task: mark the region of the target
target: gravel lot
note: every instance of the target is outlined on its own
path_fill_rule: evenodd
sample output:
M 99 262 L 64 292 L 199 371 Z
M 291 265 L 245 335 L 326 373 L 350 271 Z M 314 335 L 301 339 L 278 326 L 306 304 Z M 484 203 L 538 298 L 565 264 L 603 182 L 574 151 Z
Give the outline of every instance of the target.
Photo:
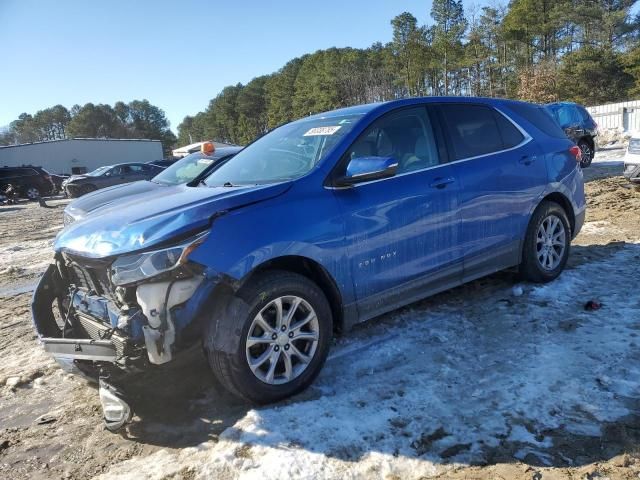
M 383 316 L 336 340 L 325 370 L 311 389 L 283 404 L 261 409 L 239 403 L 215 387 L 199 350 L 172 366 L 141 378 L 135 388 L 148 400 L 139 407 L 135 420 L 122 435 L 104 430 L 96 388 L 63 372 L 38 346 L 30 322 L 30 292 L 51 257 L 52 240 L 61 226 L 64 200 L 51 200 L 48 210 L 32 203 L 0 207 L 0 425 L 0 478 L 23 479 L 54 478 L 82 479 L 104 474 L 104 478 L 396 478 L 639 478 L 640 418 L 636 416 L 640 402 L 640 339 L 640 268 L 640 193 L 620 178 L 622 150 L 600 151 L 592 167 L 585 171 L 589 207 L 586 226 L 576 240 L 568 269 L 559 280 L 543 287 L 518 283 L 513 273 L 499 273 Z M 591 298 L 605 303 L 598 312 L 585 312 L 582 305 Z

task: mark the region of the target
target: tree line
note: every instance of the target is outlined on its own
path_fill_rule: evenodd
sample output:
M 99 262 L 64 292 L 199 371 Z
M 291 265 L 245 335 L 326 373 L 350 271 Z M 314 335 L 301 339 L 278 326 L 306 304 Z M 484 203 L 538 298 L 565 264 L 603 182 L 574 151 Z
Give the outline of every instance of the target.
M 315 113 L 345 106 L 412 96 L 447 95 L 466 95 L 515 98 L 537 102 L 564 100 L 590 105 L 621 101 L 640 94 L 640 15 L 630 15 L 636 0 L 511 0 L 506 6 L 477 8 L 465 12 L 461 0 L 433 0 L 431 12 L 432 25 L 419 25 L 414 15 L 406 11 L 391 20 L 393 39 L 386 44 L 376 43 L 367 49 L 331 48 L 293 59 L 275 73 L 258 77 L 245 84 L 228 85 L 210 102 L 204 111 L 186 117 L 178 127 L 178 143 L 185 144 L 200 140 L 211 139 L 229 143 L 244 144 L 280 124 Z
M 166 153 L 176 142 L 181 145 L 211 139 L 228 143 L 245 144 L 280 124 L 315 113 L 351 105 L 415 96 L 446 95 L 466 95 L 515 98 L 542 103 L 557 100 L 567 100 L 589 105 L 614 102 L 640 95 L 640 15 L 630 14 L 637 0 L 512 0 L 506 5 L 464 10 L 461 0 L 433 0 L 430 25 L 420 25 L 413 14 L 404 12 L 392 19 L 392 40 L 385 44 L 378 42 L 365 49 L 331 48 L 293 59 L 273 74 L 256 77 L 245 85 L 240 83 L 225 87 L 202 112 L 184 118 L 178 128 L 178 138 L 173 134 L 163 111 L 146 100 L 110 105 L 89 103 L 68 109 L 60 104 L 31 114 L 23 113 L 0 136 L 0 145 L 78 137 L 107 138 L 144 138 L 161 140 Z
M 117 102 L 113 105 L 88 103 L 83 106 L 75 105 L 69 110 L 61 104 L 38 111 L 34 114 L 23 113 L 9 125 L 8 130 L 0 134 L 0 145 L 7 145 L 74 138 L 128 138 L 161 140 L 166 153 L 175 144 L 176 138 L 169 127 L 169 123 L 163 110 L 146 100 L 135 100 L 128 103 Z

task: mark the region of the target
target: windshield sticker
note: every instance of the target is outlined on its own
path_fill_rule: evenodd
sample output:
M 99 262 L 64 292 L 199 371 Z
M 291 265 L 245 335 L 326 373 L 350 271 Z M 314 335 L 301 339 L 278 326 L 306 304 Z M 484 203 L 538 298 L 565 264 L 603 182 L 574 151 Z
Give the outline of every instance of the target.
M 338 126 L 334 126 L 316 127 L 312 128 L 306 132 L 303 136 L 321 136 L 332 135 L 342 127 L 339 124 Z
M 198 159 L 197 163 L 200 164 L 209 165 L 213 163 L 213 160 L 209 159 Z

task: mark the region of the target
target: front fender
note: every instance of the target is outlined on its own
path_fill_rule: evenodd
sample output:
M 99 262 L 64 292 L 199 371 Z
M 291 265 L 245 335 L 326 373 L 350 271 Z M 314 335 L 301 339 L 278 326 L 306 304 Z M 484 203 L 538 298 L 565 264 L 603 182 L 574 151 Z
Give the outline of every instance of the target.
M 245 207 L 218 218 L 213 225 L 210 234 L 203 244 L 191 254 L 190 259 L 236 280 L 241 280 L 264 263 L 284 256 L 294 256 L 308 259 L 322 266 L 331 277 L 339 290 L 345 305 L 355 301 L 349 261 L 346 255 L 346 241 L 343 220 L 339 206 L 332 191 L 321 188 L 313 192 L 293 188 L 287 194 L 259 204 Z

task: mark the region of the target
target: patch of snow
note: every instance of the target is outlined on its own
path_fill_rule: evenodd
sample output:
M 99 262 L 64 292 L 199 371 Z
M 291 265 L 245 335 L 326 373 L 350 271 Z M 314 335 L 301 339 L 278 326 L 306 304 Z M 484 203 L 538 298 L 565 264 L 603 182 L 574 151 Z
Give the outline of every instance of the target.
M 606 235 L 613 233 L 622 232 L 618 228 L 613 226 L 610 222 L 602 220 L 603 221 L 593 221 L 584 223 L 580 233 L 584 234 L 597 235 L 599 234 Z
M 595 155 L 591 163 L 603 166 L 622 166 L 624 162 L 624 157 L 626 150 L 622 148 L 609 148 L 602 150 L 598 150 Z

